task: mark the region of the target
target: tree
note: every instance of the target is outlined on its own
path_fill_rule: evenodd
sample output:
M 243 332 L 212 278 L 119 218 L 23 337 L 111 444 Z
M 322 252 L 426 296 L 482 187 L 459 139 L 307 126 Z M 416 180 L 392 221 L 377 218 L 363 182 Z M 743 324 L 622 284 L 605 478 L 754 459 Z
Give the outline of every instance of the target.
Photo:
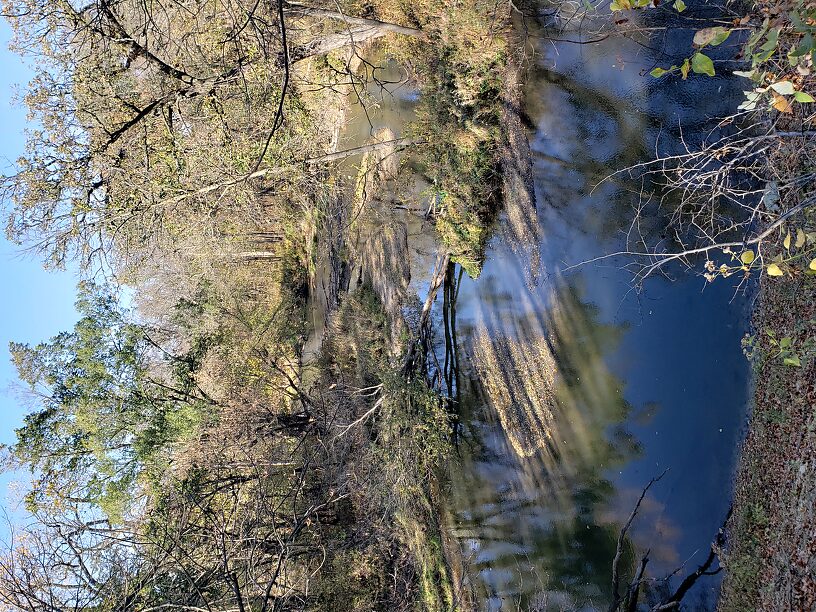
M 276 55 L 270 60 L 270 44 L 277 44 L 278 29 L 274 16 L 261 11 L 262 4 L 231 0 L 188 6 L 173 2 L 140 3 L 129 0 L 93 0 L 83 3 L 37 0 L 7 0 L 5 10 L 15 30 L 15 48 L 33 57 L 39 69 L 24 100 L 39 128 L 29 133 L 28 152 L 19 162 L 18 172 L 5 180 L 5 196 L 15 207 L 7 232 L 17 240 L 33 239 L 33 247 L 57 267 L 74 254 L 86 259 L 108 251 L 118 242 L 124 253 L 148 242 L 157 232 L 167 232 L 175 209 L 158 204 L 185 189 L 225 177 L 255 163 L 261 151 L 260 135 L 269 131 L 281 85 L 268 74 L 278 72 Z M 263 71 L 251 67 L 266 60 Z
M 25 417 L 23 426 L 17 430 L 17 441 L 10 450 L 16 464 L 30 469 L 37 476 L 27 502 L 32 509 L 44 503 L 79 503 L 100 506 L 112 519 L 121 519 L 127 498 L 136 495 L 137 485 L 147 483 L 139 477 L 160 470 L 164 462 L 162 450 L 194 427 L 210 400 L 193 384 L 191 367 L 176 367 L 174 380 L 162 376 L 155 364 L 168 360 L 183 364 L 185 360 L 163 353 L 159 358 L 144 326 L 128 321 L 111 288 L 82 284 L 76 308 L 82 317 L 71 332 L 60 333 L 49 341 L 34 347 L 12 342 L 11 352 L 20 377 L 30 388 L 39 408 Z

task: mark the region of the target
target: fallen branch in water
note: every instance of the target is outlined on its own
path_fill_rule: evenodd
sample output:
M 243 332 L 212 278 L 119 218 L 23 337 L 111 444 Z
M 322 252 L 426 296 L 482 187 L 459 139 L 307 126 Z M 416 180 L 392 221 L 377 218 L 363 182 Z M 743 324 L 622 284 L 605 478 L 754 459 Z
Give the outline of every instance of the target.
M 615 555 L 613 560 L 612 571 L 613 601 L 609 608 L 609 612 L 615 612 L 619 607 L 628 597 L 624 598 L 619 593 L 620 582 L 619 569 L 619 565 L 623 550 L 626 535 L 633 521 L 646 494 L 652 485 L 662 479 L 664 475 L 668 472 L 668 468 L 659 476 L 651 479 L 642 491 L 640 496 L 627 521 L 619 533 Z M 642 566 L 645 570 L 645 562 L 642 562 Z
M 425 38 L 426 36 L 422 30 L 393 23 L 373 19 L 351 16 L 341 12 L 316 8 L 297 3 L 286 2 L 284 9 L 286 13 L 304 16 L 328 18 L 333 20 L 342 21 L 350 25 L 374 27 L 384 32 L 390 33 L 394 33 L 407 36 Z
M 410 374 L 417 364 L 417 349 L 421 347 L 423 350 L 427 350 L 428 329 L 430 322 L 430 315 L 433 303 L 439 289 L 443 285 L 450 259 L 450 253 L 440 251 L 435 262 L 434 270 L 426 299 L 421 312 L 418 325 L 417 336 L 412 340 L 405 359 L 403 370 L 406 374 Z
M 343 22 L 346 27 L 345 31 L 323 36 L 311 43 L 300 47 L 293 51 L 293 64 L 312 57 L 325 55 L 333 51 L 349 46 L 356 47 L 365 42 L 386 36 L 390 33 L 417 38 L 426 39 L 426 34 L 421 30 L 392 23 L 373 19 L 350 16 L 338 11 L 315 8 L 295 3 L 287 3 L 286 13 L 298 17 L 306 17 L 325 18 Z
M 668 468 L 659 476 L 651 479 L 644 488 L 627 521 L 619 533 L 615 555 L 612 566 L 613 599 L 608 612 L 616 612 L 622 608 L 627 612 L 636 612 L 638 605 L 640 586 L 649 579 L 643 577 L 649 560 L 650 549 L 646 551 L 642 557 L 634 577 L 628 587 L 625 594 L 620 595 L 620 575 L 619 566 L 623 553 L 626 536 L 635 518 L 647 491 L 667 473 Z M 701 577 L 715 575 L 721 571 L 722 566 L 711 572 L 711 568 L 717 558 L 720 550 L 725 542 L 725 527 L 731 515 L 730 508 L 725 519 L 709 549 L 709 553 L 706 559 L 697 569 L 686 576 L 674 592 L 658 604 L 650 608 L 651 612 L 660 612 L 679 609 L 682 600 Z M 667 581 L 681 570 L 682 566 L 661 580 Z
M 715 575 L 721 571 L 722 566 L 713 571 L 709 571 L 712 564 L 718 556 L 718 552 L 725 542 L 725 527 L 732 513 L 732 509 L 729 509 L 722 526 L 719 530 L 715 539 L 711 544 L 708 556 L 703 564 L 685 578 L 673 595 L 660 604 L 652 608 L 652 612 L 678 609 L 683 598 L 694 585 L 701 576 L 710 575 Z

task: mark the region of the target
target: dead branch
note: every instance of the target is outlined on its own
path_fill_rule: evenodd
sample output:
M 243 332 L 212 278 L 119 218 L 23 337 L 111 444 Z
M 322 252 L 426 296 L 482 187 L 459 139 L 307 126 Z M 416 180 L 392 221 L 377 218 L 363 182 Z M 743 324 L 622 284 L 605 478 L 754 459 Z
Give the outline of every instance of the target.
M 157 203 L 157 206 L 174 205 L 190 198 L 204 195 L 220 189 L 225 189 L 250 180 L 283 174 L 288 168 L 279 166 L 275 166 L 255 171 L 233 179 L 209 185 L 200 189 L 164 199 Z M 384 142 L 379 142 L 302 160 L 293 163 L 311 165 L 322 163 L 327 163 L 370 152 L 391 147 L 405 147 L 421 143 L 408 138 L 400 138 Z
M 634 519 L 645 496 L 648 491 L 653 484 L 661 480 L 668 471 L 668 467 L 660 476 L 652 478 L 644 488 L 627 521 L 619 533 L 615 555 L 613 560 L 612 571 L 613 601 L 609 608 L 609 612 L 615 612 L 624 600 L 619 591 L 620 582 L 619 565 L 623 550 L 626 535 Z M 643 566 L 645 570 L 645 562 Z

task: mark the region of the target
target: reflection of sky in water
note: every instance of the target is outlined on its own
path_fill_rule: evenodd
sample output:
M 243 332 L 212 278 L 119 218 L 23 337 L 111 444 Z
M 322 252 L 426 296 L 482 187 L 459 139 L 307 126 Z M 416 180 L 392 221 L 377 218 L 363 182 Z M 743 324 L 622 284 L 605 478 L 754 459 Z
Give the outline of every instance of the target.
M 520 595 L 524 607 L 536 599 L 552 608 L 607 607 L 617 532 L 648 480 L 671 468 L 648 496 L 633 527 L 632 541 L 639 552 L 651 547 L 651 575 L 667 574 L 688 558 L 691 570 L 701 561 L 728 508 L 737 439 L 745 411 L 748 369 L 740 350 L 745 305 L 725 282 L 706 286 L 695 276 L 678 274 L 675 283 L 653 278 L 642 295 L 634 294 L 621 260 L 609 260 L 560 274 L 567 265 L 621 249 L 642 185 L 616 178 L 589 192 L 609 172 L 647 158 L 659 137 L 661 151 L 676 148 L 679 121 L 686 139 L 700 139 L 699 127 L 733 103 L 734 83 L 721 79 L 662 82 L 659 88 L 641 73 L 654 67 L 654 53 L 627 40 L 610 39 L 599 45 L 545 47 L 530 80 L 528 110 L 538 130 L 533 138 L 544 272 L 537 287 L 529 287 L 528 263 L 495 238 L 480 280 L 463 282 L 456 305 L 458 335 L 468 371 L 462 386 L 463 429 L 458 458 L 452 468 L 450 505 L 477 590 L 492 608 L 514 609 Z M 698 583 L 696 609 L 711 607 L 716 580 Z M 685 31 L 670 35 L 665 48 L 686 50 Z M 660 227 L 661 218 L 645 221 L 646 232 Z

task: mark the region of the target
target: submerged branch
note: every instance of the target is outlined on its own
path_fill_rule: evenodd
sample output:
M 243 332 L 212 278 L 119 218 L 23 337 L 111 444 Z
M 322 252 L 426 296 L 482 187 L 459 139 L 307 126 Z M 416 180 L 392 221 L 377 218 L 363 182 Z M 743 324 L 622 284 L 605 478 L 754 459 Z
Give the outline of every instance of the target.
M 653 484 L 661 480 L 668 471 L 668 468 L 659 476 L 652 478 L 642 491 L 638 500 L 629 516 L 627 521 L 619 533 L 615 555 L 613 560 L 612 571 L 613 601 L 609 608 L 609 612 L 614 612 L 618 609 L 624 598 L 620 596 L 619 590 L 620 584 L 619 565 L 623 550 L 626 535 L 633 521 L 646 494 Z

